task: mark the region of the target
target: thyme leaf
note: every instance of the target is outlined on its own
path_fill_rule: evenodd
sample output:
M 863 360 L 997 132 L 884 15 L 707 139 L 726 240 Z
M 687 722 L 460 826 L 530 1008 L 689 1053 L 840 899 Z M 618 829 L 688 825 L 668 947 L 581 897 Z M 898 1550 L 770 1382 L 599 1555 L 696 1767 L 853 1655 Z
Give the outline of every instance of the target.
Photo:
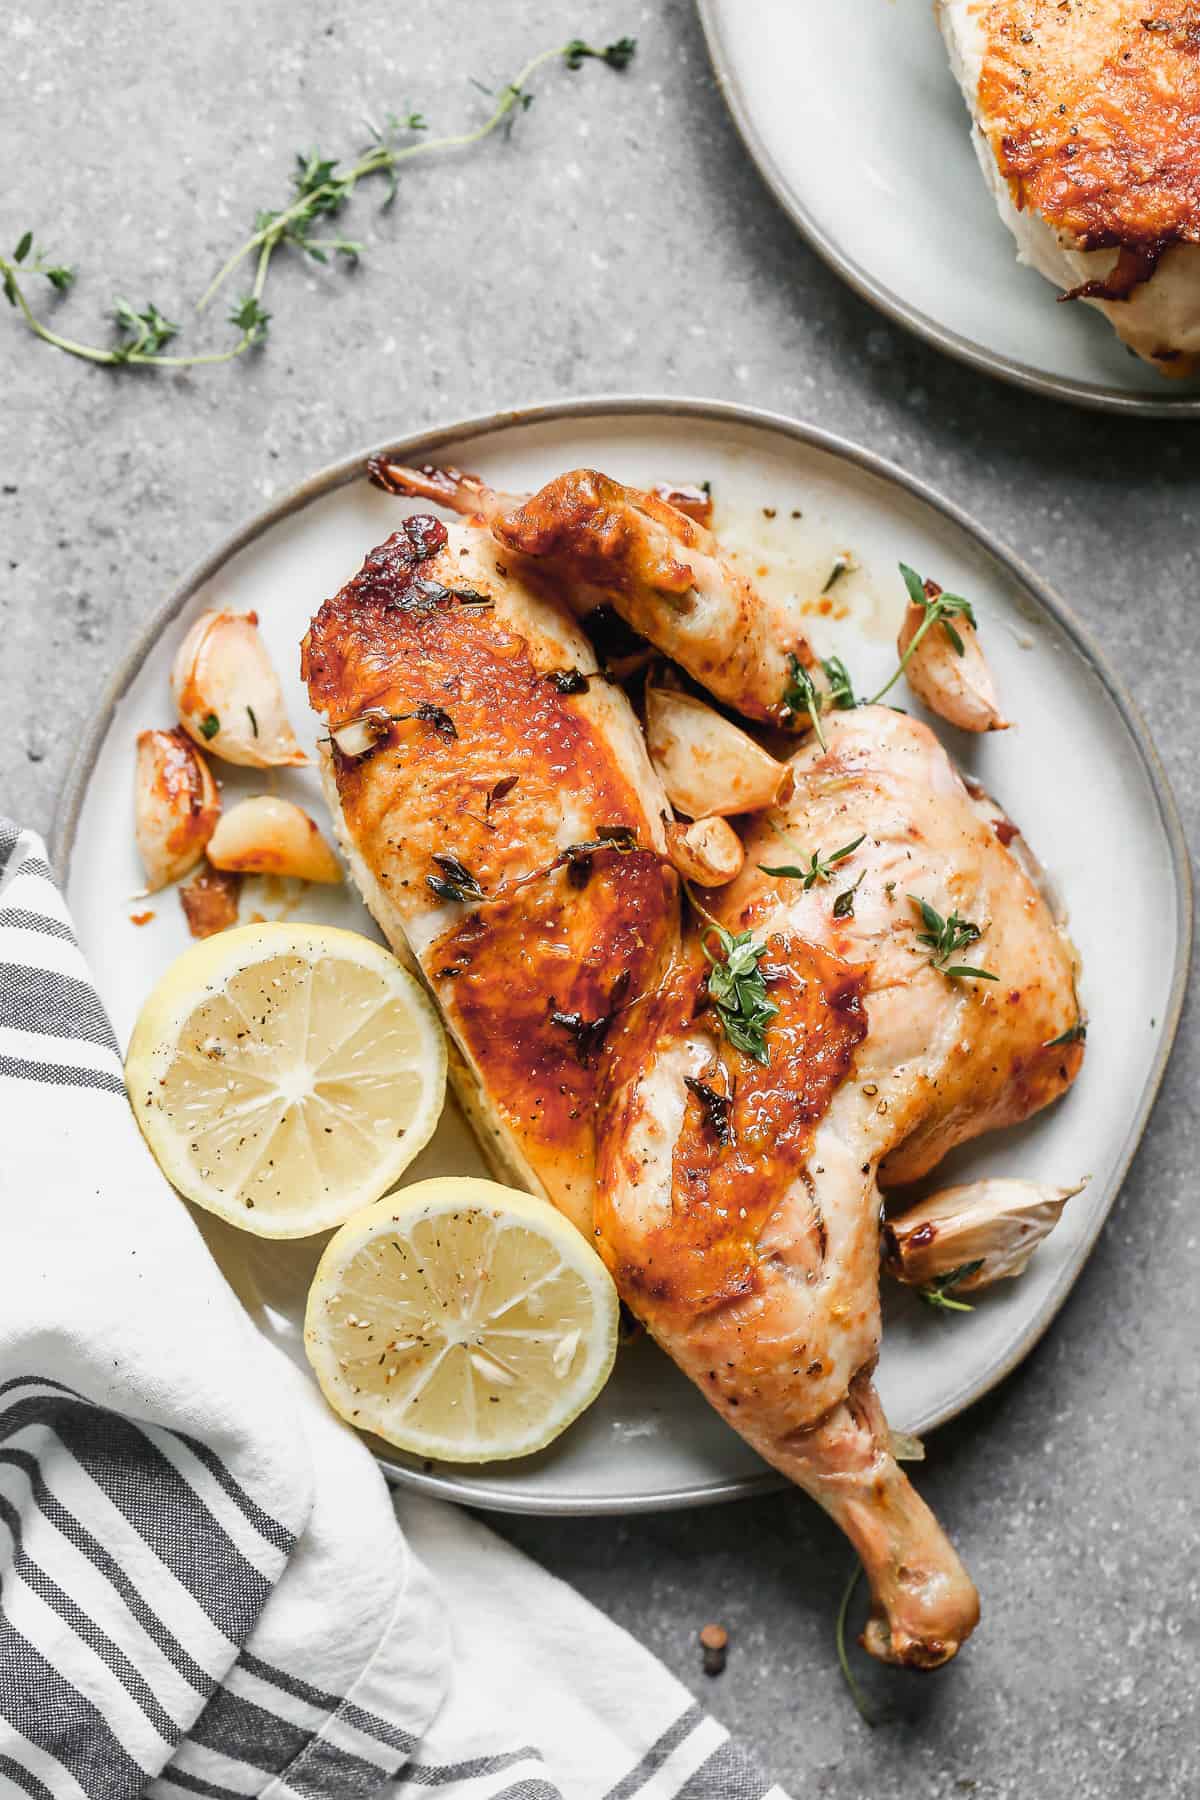
M 854 710 L 858 704 L 854 694 L 851 678 L 842 659 L 835 656 L 822 660 L 821 665 L 829 685 L 828 704 L 839 710 Z
M 918 1296 L 928 1305 L 936 1309 L 959 1312 L 969 1312 L 975 1310 L 972 1304 L 953 1297 L 950 1290 L 981 1269 L 984 1259 L 980 1258 L 966 1263 L 932 1280 L 917 1289 Z
M 493 806 L 503 801 L 513 790 L 518 784 L 520 777 L 516 775 L 510 775 L 497 781 L 488 792 L 485 799 L 485 816 L 489 814 Z
M 611 68 L 621 71 L 628 67 L 636 52 L 637 40 L 631 36 L 625 36 L 602 48 L 596 48 L 580 39 L 574 39 L 565 48 L 563 53 L 568 69 L 578 70 L 586 58 L 596 58 Z
M 828 594 L 839 580 L 854 567 L 852 559 L 848 554 L 839 553 L 836 557 L 828 575 L 821 589 L 822 596 Z
M 850 888 L 845 890 L 836 897 L 832 910 L 832 916 L 836 919 L 843 919 L 854 916 L 854 904 L 856 892 L 865 875 L 865 868 Z
M 919 911 L 925 930 L 916 933 L 917 941 L 929 949 L 929 963 L 949 978 L 969 978 L 997 981 L 998 975 L 974 966 L 951 963 L 950 959 L 962 949 L 980 940 L 983 934 L 979 926 L 954 912 L 945 919 L 929 902 L 909 894 L 910 901 Z
M 553 1009 L 550 1016 L 552 1023 L 568 1031 L 574 1039 L 577 1058 L 584 1066 L 591 1062 L 602 1046 L 612 1023 L 612 1013 L 604 1014 L 590 1021 L 577 1011 L 568 1013 Z
M 812 852 L 807 866 L 787 865 L 776 866 L 758 865 L 761 871 L 769 875 L 800 880 L 806 892 L 818 882 L 826 882 L 830 879 L 833 868 L 853 853 L 865 839 L 866 834 L 862 833 L 850 843 L 835 851 L 827 857 L 823 857 L 819 850 Z
M 452 718 L 446 710 L 431 702 L 420 702 L 416 707 L 414 715 L 417 719 L 427 724 L 440 736 L 447 741 L 453 741 L 459 736 Z
M 1082 1042 L 1086 1040 L 1088 1028 L 1086 1022 L 1080 1020 L 1074 1025 L 1040 1047 L 1045 1048 L 1064 1046 L 1077 1042 Z
M 770 1060 L 765 1038 L 769 1021 L 780 1009 L 769 997 L 759 964 L 766 951 L 766 945 L 755 941 L 751 931 L 735 935 L 713 921 L 702 934 L 701 943 L 710 966 L 708 978 L 708 998 L 718 1016 L 728 1041 L 737 1049 L 765 1065 Z M 710 948 L 709 940 L 716 938 L 717 953 Z
M 794 652 L 788 652 L 789 674 L 782 696 L 782 705 L 785 711 L 793 717 L 806 713 L 823 751 L 827 751 L 828 745 L 821 723 L 821 718 L 825 697 L 821 690 L 816 688 L 808 671 L 803 666 Z
M 486 897 L 477 879 L 459 859 L 450 853 L 437 853 L 431 858 L 442 872 L 442 876 L 426 876 L 426 885 L 440 898 L 457 903 L 464 903 L 470 900 L 483 901 Z

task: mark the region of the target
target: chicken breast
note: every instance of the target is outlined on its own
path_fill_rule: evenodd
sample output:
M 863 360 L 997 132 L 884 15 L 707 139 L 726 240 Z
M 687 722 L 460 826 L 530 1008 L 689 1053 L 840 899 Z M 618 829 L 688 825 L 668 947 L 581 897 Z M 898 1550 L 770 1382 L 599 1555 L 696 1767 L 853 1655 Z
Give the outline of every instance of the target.
M 312 702 L 336 734 L 325 748 L 325 783 L 339 838 L 363 897 L 394 949 L 429 982 L 449 1027 L 454 1088 L 499 1176 L 549 1198 L 589 1235 L 592 1231 L 595 1089 L 598 1054 L 614 1010 L 654 986 L 679 941 L 679 882 L 665 860 L 664 815 L 670 811 L 631 708 L 620 690 L 599 677 L 592 646 L 569 617 L 513 575 L 487 532 L 417 515 L 368 556 L 359 574 L 320 609 L 303 644 L 302 669 Z M 369 733 L 342 730 L 368 714 Z M 336 736 L 365 749 L 346 755 Z
M 1200 364 L 1200 20 L 1190 0 L 1166 0 L 1152 8 L 1135 0 L 935 0 L 936 13 L 973 120 L 973 140 L 985 177 L 1021 257 L 1072 298 L 1097 306 L 1129 347 L 1168 375 L 1193 374 Z

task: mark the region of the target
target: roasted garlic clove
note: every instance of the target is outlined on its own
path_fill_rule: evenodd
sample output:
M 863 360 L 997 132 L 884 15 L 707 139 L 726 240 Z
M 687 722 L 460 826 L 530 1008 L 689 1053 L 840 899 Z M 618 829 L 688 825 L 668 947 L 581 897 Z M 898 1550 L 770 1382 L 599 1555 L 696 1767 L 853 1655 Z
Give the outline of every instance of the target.
M 650 755 L 674 808 L 693 819 L 736 814 L 773 805 L 791 791 L 792 776 L 787 766 L 775 760 L 748 735 L 704 702 L 672 689 L 648 685 L 645 696 L 646 739 Z
M 736 833 L 722 817 L 707 817 L 690 823 L 668 822 L 665 826 L 668 856 L 676 869 L 686 878 L 704 886 L 714 887 L 726 885 L 740 873 L 744 860 L 744 848 Z
M 951 1291 L 957 1296 L 1021 1274 L 1037 1246 L 1055 1226 L 1066 1203 L 1082 1186 L 1059 1188 L 1013 1179 L 990 1179 L 944 1190 L 883 1225 L 884 1262 L 890 1273 L 906 1285 L 923 1286 L 962 1270 Z
M 910 688 L 931 711 L 962 730 L 979 733 L 1010 728 L 1000 711 L 993 678 L 974 627 L 964 615 L 956 614 L 949 623 L 962 647 L 962 655 L 940 621 L 927 631 L 906 665 L 905 674 Z M 927 617 L 925 609 L 913 602 L 908 606 L 896 643 L 902 658 Z
M 334 884 L 342 880 L 342 869 L 315 822 L 296 803 L 274 797 L 258 796 L 239 802 L 225 814 L 208 844 L 208 860 L 217 869 L 247 873 L 266 873 L 299 878 L 313 883 Z
M 206 761 L 181 729 L 147 730 L 138 734 L 135 770 L 135 835 L 146 875 L 147 891 L 154 892 L 189 872 L 200 860 L 221 814 L 220 796 Z
M 259 632 L 256 613 L 213 612 L 203 613 L 190 628 L 177 654 L 172 672 L 172 690 L 182 725 L 191 738 L 216 756 L 236 764 L 257 767 L 302 764 L 309 760 L 297 741 L 288 719 L 280 684 Z

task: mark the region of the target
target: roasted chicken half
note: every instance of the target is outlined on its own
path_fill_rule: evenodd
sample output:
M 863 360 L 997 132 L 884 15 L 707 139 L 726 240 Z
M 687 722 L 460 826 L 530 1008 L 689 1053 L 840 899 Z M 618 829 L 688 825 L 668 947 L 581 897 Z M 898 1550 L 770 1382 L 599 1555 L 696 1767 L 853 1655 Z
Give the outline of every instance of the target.
M 1200 18 L 1191 0 L 1164 0 L 1150 9 L 1141 0 L 934 0 L 937 15 L 973 120 L 975 146 L 989 187 L 1018 244 L 1018 254 L 1073 299 L 1082 299 L 1102 309 L 1122 341 L 1166 374 L 1190 374 L 1200 363 Z
M 861 1552 L 874 1595 L 867 1647 L 886 1659 L 929 1668 L 951 1656 L 976 1623 L 977 1595 L 945 1537 L 896 1464 L 871 1376 L 879 1349 L 879 1194 L 876 1178 L 901 1183 L 932 1168 L 952 1144 L 1044 1106 L 1073 1078 L 1081 1046 L 1051 1044 L 1076 1022 L 1073 954 L 1011 850 L 1012 826 L 962 784 L 931 732 L 885 707 L 828 717 L 828 751 L 809 743 L 792 760 L 792 796 L 748 824 L 746 869 L 728 887 L 704 891 L 681 932 L 679 881 L 667 858 L 667 804 L 625 694 L 598 674 L 593 649 L 564 604 L 532 552 L 512 553 L 492 526 L 411 517 L 313 621 L 302 655 L 311 701 L 331 726 L 325 772 L 340 836 L 368 904 L 398 952 L 418 965 L 440 1001 L 453 1041 L 451 1072 L 499 1172 L 549 1197 L 594 1237 L 629 1305 L 735 1429 L 830 1510 Z M 754 936 L 771 1009 L 764 1061 L 733 1046 L 713 1002 L 711 962 L 725 957 L 716 923 Z M 951 977 L 933 963 L 911 895 L 976 921 L 997 983 Z M 761 873 L 858 840 L 830 883 Z M 833 900 L 854 885 L 852 909 Z

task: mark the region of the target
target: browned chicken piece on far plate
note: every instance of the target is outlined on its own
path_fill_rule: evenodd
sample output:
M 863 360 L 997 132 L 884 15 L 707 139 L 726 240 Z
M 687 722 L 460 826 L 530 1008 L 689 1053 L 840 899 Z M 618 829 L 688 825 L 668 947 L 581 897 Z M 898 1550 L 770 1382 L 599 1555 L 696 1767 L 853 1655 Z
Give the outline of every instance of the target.
M 499 1174 L 546 1195 L 596 1241 L 629 1305 L 741 1436 L 829 1510 L 862 1555 L 874 1597 L 866 1647 L 884 1659 L 929 1668 L 952 1656 L 977 1621 L 977 1594 L 943 1533 L 896 1463 L 871 1377 L 879 1352 L 879 1193 L 876 1180 L 905 1181 L 931 1168 L 954 1143 L 1043 1107 L 1074 1078 L 1082 1046 L 1048 1046 L 1076 1023 L 1073 953 L 982 799 L 969 794 L 933 735 L 882 706 L 827 718 L 828 753 L 809 743 L 793 757 L 794 792 L 752 824 L 744 873 L 699 899 L 732 932 L 754 932 L 770 1004 L 766 1064 L 732 1046 L 706 986 L 714 928 L 702 920 L 681 933 L 679 880 L 665 858 L 664 796 L 625 694 L 598 674 L 591 646 L 535 565 L 503 548 L 481 514 L 474 524 L 411 516 L 313 620 L 302 659 L 312 703 L 332 727 L 325 774 L 340 835 L 367 903 L 398 953 L 418 966 L 438 998 L 452 1038 L 451 1075 Z M 996 983 L 951 976 L 932 962 L 910 894 L 980 925 L 972 956 L 999 975 Z M 863 836 L 832 882 L 811 886 L 758 871 Z M 833 901 L 856 882 L 851 912 Z
M 976 152 L 1001 215 L 1017 240 L 1019 256 L 1073 298 L 1098 306 L 1125 344 L 1168 375 L 1191 375 L 1200 364 L 1200 18 L 1193 0 L 1163 0 L 1152 7 L 1135 0 L 935 0 L 935 10 L 973 120 Z

